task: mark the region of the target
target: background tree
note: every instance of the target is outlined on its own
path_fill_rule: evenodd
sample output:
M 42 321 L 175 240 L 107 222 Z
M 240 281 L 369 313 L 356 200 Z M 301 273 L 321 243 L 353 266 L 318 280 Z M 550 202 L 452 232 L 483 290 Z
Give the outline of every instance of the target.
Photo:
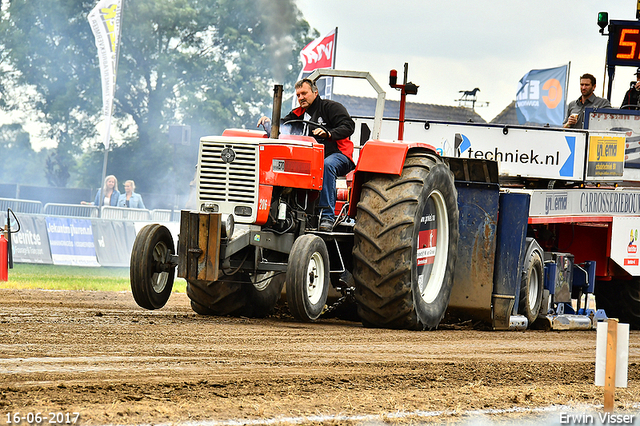
M 3 7 L 0 32 L 2 43 L 2 59 L 5 66 L 4 71 L 0 76 L 0 88 L 5 102 L 4 109 L 17 109 L 36 112 L 38 118 L 45 126 L 44 134 L 37 136 L 54 140 L 57 145 L 51 161 L 58 162 L 64 168 L 72 171 L 75 166 L 74 159 L 82 152 L 83 142 L 95 136 L 100 93 L 92 89 L 100 86 L 100 78 L 96 71 L 98 63 L 92 35 L 86 19 L 88 3 L 79 1 L 62 0 L 43 2 L 34 2 L 26 0 L 13 0 Z M 54 184 L 65 187 L 69 180 L 61 177 Z
M 48 154 L 47 150 L 36 152 L 32 147 L 29 134 L 24 130 L 20 124 L 8 124 L 0 126 L 0 153 L 2 153 L 2 167 L 0 167 L 0 182 L 12 184 L 43 185 L 47 183 L 45 176 L 45 160 Z
M 299 65 L 298 51 L 317 35 L 303 18 L 293 0 L 207 0 L 196 2 L 184 0 L 125 0 L 123 11 L 122 37 L 115 100 L 114 122 L 121 139 L 116 139 L 109 156 L 108 173 L 117 175 L 121 180 L 134 179 L 140 193 L 158 192 L 170 196 L 173 187 L 186 192 L 194 171 L 198 140 L 204 134 L 218 134 L 226 127 L 254 127 L 258 116 L 268 112 L 274 83 L 285 83 L 290 90 L 296 77 Z M 99 187 L 102 167 L 102 146 L 96 133 L 101 103 L 101 87 L 96 49 L 86 16 L 94 4 L 78 0 L 53 0 L 44 3 L 25 0 L 13 0 L 4 8 L 0 31 L 8 71 L 0 75 L 0 90 L 5 88 L 5 94 L 30 93 L 24 102 L 21 97 L 6 108 L 20 104 L 38 111 L 47 127 L 47 134 L 58 142 L 57 158 L 62 163 L 69 161 L 72 180 L 82 186 Z M 191 147 L 170 146 L 167 137 L 168 125 L 182 123 L 192 126 Z M 72 159 L 80 160 L 77 170 Z

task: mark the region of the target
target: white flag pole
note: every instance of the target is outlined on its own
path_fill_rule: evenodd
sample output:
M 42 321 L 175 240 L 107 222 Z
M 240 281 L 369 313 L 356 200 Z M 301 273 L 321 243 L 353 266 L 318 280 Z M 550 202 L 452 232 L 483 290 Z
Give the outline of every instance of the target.
M 571 61 L 569 61 L 567 66 L 567 70 L 565 84 L 565 91 L 564 95 L 566 96 L 564 98 L 565 100 L 564 106 L 563 123 L 566 116 L 569 102 L 568 97 L 568 93 L 570 81 L 570 77 Z
M 101 184 L 105 181 L 108 158 L 108 152 L 110 144 L 110 130 L 113 110 L 120 38 L 121 31 L 122 9 L 123 0 L 100 0 L 90 13 L 88 18 L 95 38 L 98 51 L 102 81 L 103 105 L 103 116 L 105 120 L 105 129 L 103 143 L 105 148 Z M 102 195 L 99 199 L 99 208 L 103 203 Z
M 101 188 L 105 187 L 104 186 L 104 182 L 106 178 L 106 174 L 108 159 L 108 152 L 109 150 L 108 145 L 108 141 L 110 137 L 111 115 L 109 115 L 106 121 L 105 138 L 106 140 L 104 152 L 103 163 L 101 178 Z M 99 197 L 99 203 L 98 205 L 99 209 L 103 206 L 104 194 Z
M 333 48 L 332 55 L 332 63 L 331 67 L 332 69 L 336 69 L 336 59 L 337 43 L 338 27 L 335 27 Z M 330 85 L 330 90 L 329 94 L 328 99 L 333 99 L 333 91 L 334 77 L 325 77 L 327 82 L 326 84 Z

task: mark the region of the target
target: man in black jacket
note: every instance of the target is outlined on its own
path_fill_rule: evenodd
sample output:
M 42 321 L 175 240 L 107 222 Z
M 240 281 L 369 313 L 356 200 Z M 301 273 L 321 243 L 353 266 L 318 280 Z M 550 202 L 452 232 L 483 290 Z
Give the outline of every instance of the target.
M 324 170 L 323 185 L 320 195 L 319 206 L 322 210 L 319 226 L 320 231 L 332 231 L 335 220 L 336 188 L 336 177 L 345 175 L 355 168 L 352 157 L 353 153 L 353 143 L 349 138 L 354 132 L 355 124 L 344 106 L 337 102 L 320 98 L 317 87 L 314 82 L 308 79 L 302 79 L 295 84 L 297 98 L 300 106 L 292 111 L 282 119 L 283 124 L 293 120 L 305 120 L 322 125 L 322 128 L 311 124 L 296 122 L 291 125 L 296 129 L 293 133 L 318 137 L 324 145 Z M 264 115 L 258 122 L 258 126 L 263 126 L 268 133 L 270 133 L 270 119 Z
M 638 68 L 635 74 L 637 80 L 634 85 L 632 82 L 631 88 L 626 92 L 622 102 L 621 109 L 629 109 L 636 110 L 640 109 L 640 106 L 638 102 L 640 97 L 640 68 Z

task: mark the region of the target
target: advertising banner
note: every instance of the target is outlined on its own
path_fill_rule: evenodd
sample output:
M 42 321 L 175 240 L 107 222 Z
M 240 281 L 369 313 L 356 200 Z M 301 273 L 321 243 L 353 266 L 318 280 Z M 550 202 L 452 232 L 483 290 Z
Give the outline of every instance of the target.
M 589 141 L 589 148 L 587 170 L 587 175 L 596 177 L 609 176 L 623 176 L 625 137 L 605 136 L 590 136 Z
M 496 125 L 437 122 L 405 121 L 404 140 L 408 142 L 421 142 L 433 146 L 441 156 L 492 160 L 497 161 L 500 175 L 505 176 L 528 177 L 561 180 L 580 180 L 584 179 L 587 132 L 555 129 L 534 129 L 527 127 L 508 127 Z M 396 140 L 398 121 L 384 120 L 380 136 L 380 140 Z M 372 129 L 374 120 L 355 118 L 356 130 L 351 138 L 356 141 L 360 136 L 359 132 L 362 122 Z
M 49 238 L 49 241 L 53 263 L 57 265 L 92 266 L 100 266 L 97 261 L 92 229 L 91 220 L 87 219 L 78 219 L 59 217 L 46 217 L 47 234 Z
M 519 128 L 508 128 L 506 134 L 502 126 L 487 127 L 486 125 L 481 126 L 432 123 L 421 139 L 432 145 L 444 156 L 493 160 L 499 163 L 500 175 L 543 178 L 563 180 L 582 180 L 584 173 L 584 165 L 586 145 L 586 134 L 582 132 L 542 131 L 536 132 Z
M 623 111 L 619 110 L 600 109 L 594 112 L 590 109 L 586 109 L 586 121 L 585 125 L 591 130 L 602 130 L 623 132 L 626 137 L 626 141 L 624 147 L 624 168 L 640 168 L 640 111 L 628 110 Z
M 103 106 L 102 114 L 106 121 L 106 133 L 104 137 L 105 150 L 109 147 L 109 138 L 110 122 L 112 113 L 115 89 L 117 64 L 117 59 L 119 44 L 121 22 L 122 4 L 122 0 L 100 0 L 88 15 L 88 19 L 95 38 L 95 43 L 98 50 L 99 61 L 102 84 Z
M 13 260 L 17 263 L 46 264 L 82 266 L 129 267 L 131 254 L 137 233 L 150 222 L 139 222 L 102 219 L 79 219 L 18 213 L 11 220 L 11 235 Z M 176 249 L 180 230 L 180 222 L 161 222 L 170 230 L 174 243 L 174 254 Z M 0 212 L 0 228 L 6 224 L 7 212 Z
M 568 72 L 568 64 L 557 68 L 531 70 L 519 81 L 516 99 L 516 113 L 519 124 L 531 123 L 548 124 L 555 126 L 562 126 L 565 113 L 565 95 Z
M 529 216 L 534 217 L 559 216 L 640 216 L 640 190 L 624 189 L 609 190 L 601 189 L 581 189 L 575 188 L 570 190 L 541 190 L 531 191 L 531 199 Z
M 136 233 L 134 224 L 130 222 L 93 220 L 92 224 L 95 241 L 95 250 L 100 266 L 119 267 L 129 267 L 131 252 Z
M 640 275 L 640 253 L 638 252 L 640 223 L 640 217 L 613 217 L 611 245 L 611 257 L 617 264 L 631 275 L 636 276 Z
M 24 215 L 18 214 L 19 226 L 19 231 L 11 234 L 13 260 L 17 263 L 53 264 L 47 233 L 47 226 L 44 218 L 39 216 Z M 12 232 L 18 229 L 12 222 Z

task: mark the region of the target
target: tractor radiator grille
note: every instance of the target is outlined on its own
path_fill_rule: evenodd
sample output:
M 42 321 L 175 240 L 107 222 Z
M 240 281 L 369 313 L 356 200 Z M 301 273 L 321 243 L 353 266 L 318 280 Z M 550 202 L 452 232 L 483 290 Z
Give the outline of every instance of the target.
M 249 142 L 235 143 L 211 141 L 203 141 L 201 145 L 200 160 L 199 197 L 201 202 L 211 202 L 241 204 L 251 206 L 256 205 L 258 194 L 258 144 Z M 232 155 L 236 157 L 230 162 L 223 161 L 223 154 Z

